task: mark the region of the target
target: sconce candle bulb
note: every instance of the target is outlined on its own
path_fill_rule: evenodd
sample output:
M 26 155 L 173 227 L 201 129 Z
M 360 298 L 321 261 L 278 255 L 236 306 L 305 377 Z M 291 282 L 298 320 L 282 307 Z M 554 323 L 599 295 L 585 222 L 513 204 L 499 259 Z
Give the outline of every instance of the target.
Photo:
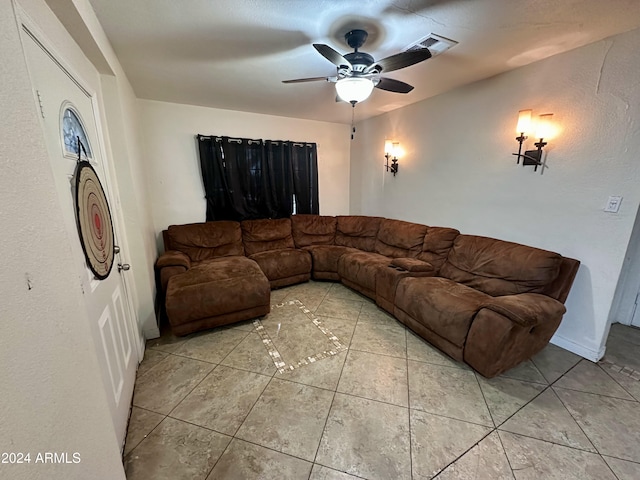
M 516 133 L 523 135 L 531 131 L 531 122 L 532 110 L 528 109 L 529 110 L 520 110 L 519 113 L 517 126 Z
M 520 164 L 520 158 L 522 155 L 522 146 L 523 142 L 527 139 L 526 133 L 530 131 L 531 125 L 531 120 L 532 110 L 528 109 L 529 110 L 520 110 L 519 113 L 517 126 L 516 131 L 520 135 L 516 139 L 519 143 L 519 150 L 517 156 L 517 163 Z
M 553 137 L 554 129 L 552 121 L 553 114 L 544 114 L 539 116 L 537 124 L 536 133 L 536 138 L 545 139 L 549 140 Z

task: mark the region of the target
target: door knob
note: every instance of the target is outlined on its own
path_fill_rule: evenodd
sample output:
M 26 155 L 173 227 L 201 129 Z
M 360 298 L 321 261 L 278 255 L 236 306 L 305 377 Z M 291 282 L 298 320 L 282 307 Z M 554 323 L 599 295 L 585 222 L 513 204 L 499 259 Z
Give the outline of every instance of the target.
M 119 254 L 120 252 L 120 247 L 118 245 L 114 245 L 114 252 L 115 254 Z
M 120 264 L 119 262 L 118 267 L 118 271 L 120 272 L 124 270 L 125 271 L 131 270 L 130 269 L 130 264 L 124 263 L 126 264 Z

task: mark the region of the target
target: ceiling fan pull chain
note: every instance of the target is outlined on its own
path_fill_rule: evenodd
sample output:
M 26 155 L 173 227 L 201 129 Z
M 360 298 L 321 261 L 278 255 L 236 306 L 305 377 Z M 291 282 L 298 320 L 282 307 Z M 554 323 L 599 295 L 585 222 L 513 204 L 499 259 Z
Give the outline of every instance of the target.
M 356 102 L 352 103 L 352 110 L 351 129 L 351 141 L 352 139 L 353 141 L 356 130 L 354 122 L 355 110 L 355 103 Z

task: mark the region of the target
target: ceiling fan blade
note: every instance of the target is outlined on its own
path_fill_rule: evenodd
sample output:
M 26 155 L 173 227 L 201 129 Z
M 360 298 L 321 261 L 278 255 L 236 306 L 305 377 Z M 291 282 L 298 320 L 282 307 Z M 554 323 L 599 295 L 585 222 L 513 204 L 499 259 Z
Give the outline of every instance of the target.
M 376 62 L 363 71 L 367 73 L 374 70 L 389 72 L 401 69 L 429 59 L 432 56 L 428 49 L 424 48 L 424 49 L 406 51 L 385 58 Z
M 351 63 L 342 55 L 332 48 L 325 44 L 313 44 L 314 48 L 329 61 L 338 67 L 342 66 L 346 66 L 352 68 Z
M 282 83 L 302 83 L 306 82 L 323 81 L 332 81 L 332 77 L 312 77 L 308 78 L 304 78 L 287 80 L 282 81 Z
M 413 86 L 401 81 L 389 78 L 380 78 L 379 83 L 374 87 L 384 90 L 397 93 L 407 94 L 415 88 Z

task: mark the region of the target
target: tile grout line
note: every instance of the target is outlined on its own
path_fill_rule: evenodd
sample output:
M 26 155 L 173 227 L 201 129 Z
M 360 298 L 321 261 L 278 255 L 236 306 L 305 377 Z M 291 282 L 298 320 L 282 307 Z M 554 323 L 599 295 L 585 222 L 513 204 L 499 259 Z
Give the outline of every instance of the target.
M 447 468 L 456 462 L 461 458 L 468 453 L 491 434 L 495 431 L 495 427 L 481 437 L 482 438 L 472 445 L 466 450 L 461 454 L 453 460 L 441 468 L 436 475 L 431 478 L 436 478 L 442 474 Z M 505 454 L 506 457 L 506 451 Z
M 545 440 L 525 434 L 512 432 L 500 429 L 506 422 L 512 418 L 523 409 L 539 397 L 545 392 L 550 389 L 555 393 L 552 387 L 556 383 L 574 368 L 579 362 L 578 362 L 553 382 L 548 385 L 530 400 L 522 406 L 495 428 L 498 433 L 503 432 L 525 437 L 563 447 L 587 453 L 594 454 L 594 452 L 580 448 L 561 444 L 551 440 Z M 597 452 L 596 455 L 601 456 L 599 452 L 592 443 L 588 436 L 584 435 L 589 441 Z M 575 423 L 575 420 L 569 411 L 569 414 Z M 556 394 L 557 397 L 565 408 L 564 404 Z M 577 426 L 581 429 L 580 425 Z
M 627 393 L 632 397 L 632 399 L 638 403 L 640 403 L 640 399 L 636 398 L 632 393 L 619 382 L 604 368 L 598 363 L 595 365 L 598 365 L 608 376 L 610 378 L 618 385 Z
M 153 370 L 167 358 L 171 353 L 159 350 L 150 349 L 152 350 L 161 353 L 165 354 L 165 357 L 159 360 L 156 364 L 151 367 L 147 371 L 138 376 L 139 365 L 136 371 L 136 383 L 139 378 L 146 376 L 146 375 Z
M 619 373 L 639 382 L 640 380 L 640 370 L 633 369 L 628 366 L 621 366 L 615 363 L 605 359 L 601 359 L 601 360 L 595 363 L 601 367 L 601 368 L 610 370 L 614 372 Z
M 488 437 L 490 434 L 495 432 L 497 436 L 501 446 L 503 452 L 508 464 L 511 471 L 512 478 L 515 479 L 515 475 L 514 470 L 499 433 L 498 429 L 498 425 L 490 408 L 486 399 L 485 393 L 480 382 L 478 377 L 478 373 L 472 370 L 477 383 L 488 411 L 492 420 L 494 427 L 481 441 Z M 546 388 L 541 391 L 541 392 L 528 402 L 519 409 L 519 410 L 539 396 Z M 544 379 L 547 380 L 542 373 L 538 370 Z M 524 380 L 513 379 L 521 382 Z M 500 425 L 504 424 L 508 419 L 503 422 Z M 439 475 L 445 469 L 442 469 Z M 461 455 L 456 461 L 462 457 Z M 474 445 L 472 448 L 476 447 Z M 514 413 L 512 416 L 516 414 Z
M 514 469 L 509 456 L 504 445 L 503 439 L 501 438 L 500 431 L 499 431 L 496 426 L 495 432 L 501 447 L 503 451 L 509 467 L 511 471 L 511 475 L 513 480 L 515 480 L 515 476 Z
M 563 386 L 556 386 L 554 387 L 563 390 L 591 395 L 595 395 L 609 399 L 618 400 L 635 403 L 640 403 L 629 394 L 633 398 L 623 398 L 605 394 L 603 393 L 598 393 L 590 392 L 582 390 L 579 390 L 575 388 L 570 388 Z M 618 384 L 621 388 L 622 386 Z M 626 394 L 627 393 L 625 389 Z
M 560 380 L 565 374 L 572 370 L 576 366 L 574 365 L 562 375 L 553 382 L 544 385 L 544 389 L 543 389 L 537 394 L 527 402 L 521 406 L 513 413 L 509 416 L 502 422 L 498 425 L 496 425 L 496 429 L 498 429 L 517 414 L 528 405 L 539 397 L 554 384 Z M 518 380 L 517 378 L 512 380 Z M 533 381 L 528 383 L 534 383 Z M 543 385 L 542 383 L 537 385 Z M 522 379 L 518 381 L 523 381 Z
M 225 361 L 239 346 L 245 340 L 254 332 L 250 331 L 237 343 L 237 345 L 222 358 L 218 364 L 221 365 L 223 361 Z
M 468 453 L 474 448 L 481 442 L 494 432 L 497 432 L 497 426 L 487 402 L 483 391 L 477 377 L 478 373 L 473 370 L 471 370 L 473 374 L 484 401 L 493 424 L 493 427 L 487 427 L 491 429 L 477 442 L 472 445 L 458 456 L 450 462 L 441 468 L 436 475 L 431 478 L 436 478 L 440 476 L 448 467 L 455 463 Z M 503 446 L 504 453 L 507 458 L 513 476 L 513 470 L 511 466 Z
M 606 466 L 616 479 L 618 479 L 618 477 L 603 457 L 600 451 L 590 438 L 576 419 L 568 408 L 565 403 L 556 392 L 552 389 L 554 393 L 576 424 L 580 429 L 585 437 L 594 448 L 598 456 Z M 558 379 L 559 381 L 568 371 L 563 376 Z M 579 392 L 584 393 L 590 394 L 587 392 Z M 577 365 L 582 362 L 579 362 L 575 365 Z M 573 368 L 569 370 L 570 372 Z M 556 388 L 561 388 L 560 386 Z M 611 398 L 610 396 L 606 398 Z M 620 398 L 616 400 L 621 400 Z
M 640 463 L 616 457 L 612 457 L 611 455 L 602 455 L 596 452 L 591 451 L 580 448 L 559 443 L 557 441 L 547 440 L 542 439 L 525 434 L 512 432 L 507 430 L 502 430 L 496 429 L 497 434 L 504 433 L 509 434 L 530 439 L 560 447 L 565 448 L 584 453 L 598 456 L 599 458 L 604 456 L 614 458 L 636 464 L 640 465 Z
M 601 457 L 611 458 L 634 464 L 635 465 L 640 465 L 640 461 L 629 460 L 624 458 L 617 457 L 612 455 L 608 455 L 602 454 Z
M 170 416 L 182 403 L 189 395 L 213 373 L 220 365 L 219 363 L 213 364 L 215 363 L 207 362 L 189 357 L 173 354 L 174 355 L 180 357 L 203 362 L 214 366 L 199 382 L 197 382 L 194 386 L 169 412 L 166 416 Z M 251 333 L 249 332 L 244 336 L 232 350 L 232 351 L 246 338 Z M 228 354 L 221 360 L 223 361 L 230 354 Z
M 587 439 L 594 449 L 597 454 L 601 457 L 601 454 L 599 450 L 571 412 L 565 403 L 560 397 L 552 386 L 551 384 L 550 387 L 554 394 L 560 401 L 563 406 L 567 412 L 576 424 L 580 429 L 580 430 Z M 554 384 L 561 379 L 568 373 L 576 367 L 574 366 L 554 383 Z M 581 362 L 577 362 L 576 366 L 580 363 Z M 582 393 L 587 393 L 585 392 L 579 392 Z M 561 388 L 560 386 L 556 388 Z
M 238 432 L 248 417 L 253 409 L 264 393 L 264 392 L 273 379 L 275 374 L 273 374 L 260 393 L 244 418 L 231 437 L 231 439 L 220 456 L 218 458 L 207 474 L 204 478 L 206 480 L 211 474 L 220 460 L 229 448 L 234 439 L 243 440 L 236 437 L 237 432 Z M 231 366 L 227 368 L 232 368 Z M 255 373 L 254 371 L 250 373 Z
M 346 352 L 345 360 L 340 371 L 340 374 L 334 390 L 332 398 L 327 414 L 318 445 L 316 451 L 312 464 L 316 464 L 317 458 L 322 442 L 326 429 L 329 417 L 330 417 L 341 379 L 348 359 L 351 346 L 362 308 L 362 303 L 356 321 L 353 332 L 349 341 Z M 313 466 L 309 476 L 309 480 L 313 470 Z
M 166 416 L 170 416 L 175 410 L 175 409 L 179 407 L 182 403 L 203 381 L 212 373 L 216 370 L 219 365 L 220 364 L 216 364 L 198 383 L 181 399 L 169 412 Z
M 411 418 L 411 401 L 410 394 L 409 371 L 408 344 L 408 331 L 405 325 L 405 362 L 406 368 L 407 390 L 408 419 L 409 429 L 409 457 L 410 461 L 409 468 L 410 466 L 409 474 L 411 479 L 413 480 L 413 436 Z
M 262 445 L 253 441 L 244 439 L 237 437 L 232 437 L 232 440 L 237 440 L 238 442 L 242 442 L 246 443 L 262 448 L 266 449 L 278 454 L 297 459 L 306 463 L 313 465 L 313 462 L 298 456 L 294 455 L 290 453 L 286 453 L 275 449 L 271 447 Z
M 149 432 L 125 455 L 123 455 L 123 464 L 125 459 L 131 455 L 140 445 L 140 444 L 148 438 L 164 421 L 168 416 L 169 415 L 157 414 L 163 416 L 162 420 Z M 149 410 L 145 409 L 143 410 L 147 411 L 158 414 L 156 413 L 158 412 L 153 412 Z M 138 408 L 142 408 L 140 407 L 135 407 Z M 124 449 L 123 452 L 124 454 Z

